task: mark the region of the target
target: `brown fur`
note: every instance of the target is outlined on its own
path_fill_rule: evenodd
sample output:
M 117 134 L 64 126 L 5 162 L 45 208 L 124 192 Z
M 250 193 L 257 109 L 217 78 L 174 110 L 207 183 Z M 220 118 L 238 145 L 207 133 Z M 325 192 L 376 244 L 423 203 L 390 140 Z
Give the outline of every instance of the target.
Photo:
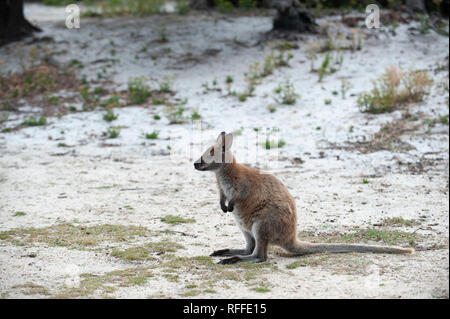
M 224 249 L 213 252 L 212 256 L 234 256 L 220 261 L 225 264 L 243 261 L 259 262 L 267 260 L 267 248 L 269 244 L 277 245 L 296 255 L 301 255 L 322 252 L 370 252 L 407 254 L 415 251 L 409 248 L 344 244 L 316 244 L 299 242 L 297 238 L 297 213 L 294 199 L 284 185 L 275 176 L 262 173 L 258 170 L 237 163 L 230 150 L 232 142 L 232 135 L 222 133 L 214 146 L 209 148 L 195 164 L 195 168 L 199 170 L 210 170 L 215 172 L 220 193 L 221 208 L 225 211 L 232 211 L 236 220 L 244 235 L 247 242 L 247 249 Z M 223 154 L 228 160 L 224 163 L 220 162 Z M 215 160 L 211 161 L 212 156 Z

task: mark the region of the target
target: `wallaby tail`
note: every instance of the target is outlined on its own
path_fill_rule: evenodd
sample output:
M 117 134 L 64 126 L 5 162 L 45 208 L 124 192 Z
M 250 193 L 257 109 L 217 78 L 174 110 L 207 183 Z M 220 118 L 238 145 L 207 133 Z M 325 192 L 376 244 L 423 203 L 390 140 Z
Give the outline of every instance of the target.
M 325 252 L 340 253 L 355 252 L 363 252 L 380 253 L 403 254 L 414 254 L 414 248 L 405 248 L 393 246 L 378 246 L 355 244 L 341 244 L 315 243 L 311 243 L 296 241 L 292 244 L 284 247 L 288 252 L 298 255 L 302 255 L 318 253 Z

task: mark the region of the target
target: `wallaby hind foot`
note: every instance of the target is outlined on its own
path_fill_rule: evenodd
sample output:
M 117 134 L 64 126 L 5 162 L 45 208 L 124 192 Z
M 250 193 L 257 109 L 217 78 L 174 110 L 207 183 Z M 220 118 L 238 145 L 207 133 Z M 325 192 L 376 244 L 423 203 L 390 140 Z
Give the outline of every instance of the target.
M 220 260 L 218 263 L 219 264 L 234 264 L 240 262 L 248 262 L 259 263 L 264 262 L 268 259 L 264 258 L 249 256 L 233 256 L 233 257 Z
M 247 255 L 251 253 L 244 249 L 220 249 L 222 250 L 217 250 L 213 252 L 210 256 L 230 256 L 243 255 Z

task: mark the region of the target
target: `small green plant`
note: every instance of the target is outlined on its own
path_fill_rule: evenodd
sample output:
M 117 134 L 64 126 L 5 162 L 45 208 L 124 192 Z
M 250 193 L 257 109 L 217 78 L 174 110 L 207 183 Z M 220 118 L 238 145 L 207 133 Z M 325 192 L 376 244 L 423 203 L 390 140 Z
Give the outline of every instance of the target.
M 166 100 L 163 98 L 152 97 L 151 104 L 156 105 L 161 105 L 166 103 Z
M 174 105 L 169 105 L 165 110 L 166 116 L 169 122 L 169 124 L 182 124 L 186 122 L 186 118 L 184 114 L 185 109 L 183 107 Z
M 106 108 L 121 107 L 122 105 L 120 102 L 120 97 L 116 95 L 112 95 L 114 96 L 111 96 L 106 100 L 104 102 L 100 103 L 100 106 Z
M 307 45 L 308 45 L 306 53 L 310 61 L 310 72 L 314 72 L 315 70 L 314 64 L 317 59 L 317 55 L 319 48 L 320 50 L 320 46 L 318 43 L 310 41 L 307 41 Z
M 191 120 L 197 120 L 201 119 L 201 115 L 197 112 L 199 111 L 194 111 L 191 115 Z
M 118 137 L 120 134 L 120 129 L 116 128 L 108 128 L 107 130 L 107 134 L 108 138 L 109 138 L 113 139 Z
M 288 80 L 284 81 L 286 82 L 280 84 L 274 91 L 277 95 L 274 99 L 277 103 L 281 104 L 292 105 L 296 103 L 297 99 L 301 98 L 300 97 L 295 91 L 295 89 L 292 83 Z
M 390 112 L 399 106 L 410 103 L 416 103 L 422 101 L 427 94 L 433 82 L 426 72 L 416 71 L 405 72 L 395 67 L 389 67 L 381 78 L 373 82 L 375 87 L 369 92 L 364 92 L 359 95 L 357 103 L 361 111 L 376 114 Z
M 261 72 L 258 61 L 256 62 L 251 65 L 250 66 L 248 71 L 244 73 L 244 79 L 247 84 L 247 89 L 243 92 L 238 94 L 238 99 L 240 95 L 241 96 L 245 95 L 246 96 L 244 100 L 245 102 L 246 97 L 251 96 L 252 96 L 253 93 L 255 89 L 256 85 L 260 84 L 262 76 L 261 77 Z
M 204 88 L 203 93 L 204 94 L 206 94 L 211 91 L 220 91 L 220 88 L 217 88 L 217 81 L 218 80 L 214 79 L 211 84 L 212 84 L 212 87 L 210 87 L 207 81 L 203 82 L 201 86 Z
M 230 84 L 233 83 L 233 77 L 231 75 L 227 75 L 226 78 L 225 82 L 226 84 Z
M 232 134 L 234 135 L 232 136 L 241 136 L 243 132 L 244 128 L 242 126 L 240 129 L 234 130 Z
M 273 69 L 274 70 L 276 66 L 275 57 L 273 53 L 269 54 L 271 55 L 266 56 L 264 60 L 263 67 L 261 74 L 261 77 L 265 77 L 273 73 Z
M 323 78 L 327 75 L 332 74 L 338 71 L 338 66 L 342 66 L 343 60 L 343 55 L 341 54 L 336 54 L 333 59 L 333 56 L 329 53 L 327 52 L 321 65 L 317 72 L 319 76 L 319 82 L 322 82 Z
M 287 51 L 283 49 L 282 49 L 280 50 L 279 50 L 278 54 L 274 56 L 275 61 L 275 65 L 278 67 L 289 66 L 290 61 L 293 57 L 292 53 Z
M 398 35 L 397 34 L 396 29 L 397 31 L 398 26 L 399 26 L 397 22 L 392 22 L 394 23 L 390 23 L 387 25 L 388 27 L 389 32 L 394 36 Z
M 93 100 L 90 94 L 89 93 L 89 86 L 85 86 L 81 88 L 80 91 L 81 96 L 85 103 L 89 104 L 92 103 Z
M 425 14 L 418 14 L 419 20 L 419 26 L 418 28 L 421 33 L 424 34 L 428 33 L 431 28 L 430 19 L 429 15 Z
M 328 105 L 332 104 L 332 100 L 330 99 L 325 99 L 324 103 L 326 104 L 324 105 Z
M 2 123 L 6 122 L 9 118 L 9 114 L 6 112 L 2 112 L 2 114 L 0 116 L 0 123 Z
M 155 120 L 160 120 L 161 119 L 160 115 L 156 114 L 153 116 L 154 121 Z
M 252 288 L 253 291 L 260 293 L 265 293 L 270 292 L 270 289 L 266 287 L 255 287 L 257 288 Z
M 169 35 L 165 25 L 163 25 L 158 28 L 158 35 L 157 42 L 161 43 L 165 43 L 169 42 L 168 35 Z
M 254 0 L 238 0 L 238 7 L 244 10 L 248 10 L 252 9 L 256 7 L 256 1 Z
M 150 87 L 147 83 L 148 79 L 146 77 L 142 76 L 142 77 L 131 78 L 128 82 L 128 95 L 130 102 L 134 103 L 139 104 L 146 102 L 147 100 L 151 95 Z
M 65 143 L 60 142 L 60 143 L 57 144 L 57 147 L 67 147 L 69 146 Z
M 368 180 L 364 178 L 363 178 L 362 182 L 364 183 L 362 184 L 369 184 L 370 183 L 369 180 Z
M 218 10 L 222 13 L 230 13 L 234 8 L 233 4 L 229 1 L 225 0 L 214 0 L 214 3 Z
M 179 216 L 169 215 L 168 215 L 161 218 L 160 217 L 160 221 L 168 224 L 172 224 L 189 223 L 194 223 L 195 221 L 195 219 L 190 218 L 186 219 Z
M 152 133 L 146 133 L 145 136 L 146 139 L 157 139 L 159 134 L 159 131 L 154 130 Z
M 77 59 L 73 59 L 69 62 L 68 66 L 71 67 L 73 67 L 81 69 L 84 67 L 83 63 Z
M 286 144 L 286 142 L 282 139 L 277 140 L 279 141 L 271 140 L 269 136 L 268 136 L 264 144 L 264 148 L 268 150 L 276 148 L 281 148 L 285 146 Z
M 248 96 L 248 94 L 246 93 L 239 93 L 238 96 L 237 95 L 239 101 L 241 102 L 245 102 L 247 100 Z
M 46 125 L 47 121 L 46 117 L 42 116 L 38 119 L 33 116 L 29 116 L 24 120 L 22 124 L 28 126 L 42 126 Z
M 348 80 L 344 79 L 342 79 L 341 82 L 341 94 L 343 99 L 345 99 L 347 93 L 353 86 Z
M 175 7 L 176 12 L 181 15 L 188 13 L 190 10 L 190 8 L 189 1 L 185 0 L 178 0 Z
M 99 95 L 103 94 L 105 91 L 102 87 L 96 87 L 93 92 L 94 94 Z
M 270 113 L 273 113 L 277 111 L 277 109 L 275 105 L 271 104 L 267 106 L 267 110 L 268 109 Z
M 319 77 L 319 82 L 321 82 L 324 76 L 329 72 L 328 69 L 330 63 L 331 57 L 332 56 L 328 53 L 326 53 L 326 54 L 320 68 L 317 70 Z
M 432 128 L 436 125 L 438 121 L 435 119 L 427 118 L 423 120 L 423 124 L 426 125 L 427 125 L 427 131 L 428 135 L 430 133 Z
M 14 216 L 25 216 L 26 214 L 27 213 L 20 211 L 18 211 L 14 213 Z
M 59 97 L 57 96 L 49 96 L 47 99 L 48 103 L 51 105 L 57 105 L 59 102 Z
M 116 120 L 118 117 L 119 116 L 115 114 L 113 110 L 114 109 L 110 109 L 104 114 L 103 118 L 105 121 L 110 122 Z
M 159 86 L 159 90 L 164 93 L 169 93 L 173 90 L 171 90 L 171 86 L 173 82 L 173 78 L 167 75 L 162 78 L 164 79 L 158 82 Z
M 43 0 L 43 2 L 45 5 L 54 6 L 65 6 L 71 3 L 71 1 L 69 0 Z
M 386 218 L 382 220 L 381 224 L 382 226 L 399 227 L 411 227 L 416 226 L 420 224 L 420 222 L 416 220 L 406 219 L 405 219 L 401 217 L 389 217 L 391 218 Z

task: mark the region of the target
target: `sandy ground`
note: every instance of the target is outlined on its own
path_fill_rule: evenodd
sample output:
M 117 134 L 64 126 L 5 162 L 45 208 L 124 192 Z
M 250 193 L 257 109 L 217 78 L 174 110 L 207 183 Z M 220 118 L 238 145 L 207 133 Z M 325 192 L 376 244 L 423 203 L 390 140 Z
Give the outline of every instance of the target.
M 149 259 L 133 261 L 112 257 L 110 246 L 127 248 L 155 241 L 153 237 L 138 238 L 134 243 L 108 242 L 90 249 L 57 246 L 37 241 L 19 245 L 4 238 L 0 241 L 0 293 L 3 298 L 58 297 L 79 286 L 86 274 L 99 277 L 117 270 L 146 269 L 153 273 L 143 282 L 127 286 L 115 283 L 113 290 L 97 289 L 82 297 L 147 298 L 400 298 L 448 298 L 449 276 L 448 125 L 438 123 L 429 129 L 425 124 L 395 136 L 412 147 L 363 152 L 356 146 L 352 149 L 340 147 L 350 142 L 371 140 L 381 128 L 400 119 L 401 111 L 376 116 L 359 113 L 354 94 L 370 89 L 372 81 L 391 65 L 430 71 L 436 84 L 426 101 L 409 109 L 422 120 L 448 114 L 448 93 L 442 93 L 437 86 L 448 74 L 434 70 L 448 57 L 448 39 L 433 32 L 423 35 L 414 30 L 415 24 L 399 25 L 396 37 L 385 31 L 368 35 L 361 51 L 345 51 L 343 68 L 317 84 L 317 75 L 310 73 L 306 42 L 310 36 L 303 36 L 294 41 L 300 48 L 293 52 L 291 67 L 278 69 L 258 86 L 254 96 L 244 103 L 218 92 L 203 93 L 202 84 L 217 79 L 222 87 L 226 75 L 234 74 L 236 89 L 244 85 L 242 74 L 253 61 L 262 61 L 271 49 L 260 44 L 261 35 L 270 30 L 270 17 L 168 16 L 149 19 L 114 20 L 87 20 L 78 31 L 68 30 L 47 16 L 44 21 L 33 20 L 45 28 L 44 36 L 53 36 L 49 50 L 67 49 L 68 53 L 56 58 L 62 63 L 77 58 L 86 65 L 82 73 L 93 79 L 100 68 L 94 59 L 109 58 L 112 45 L 120 62 L 114 64 L 109 72 L 112 88 L 124 88 L 130 76 L 146 75 L 155 84 L 164 74 L 173 76 L 177 99 L 188 98 L 187 111 L 197 110 L 203 117 L 201 137 L 191 124 L 169 125 L 165 118 L 155 122 L 153 114 L 162 114 L 162 106 L 132 106 L 116 110 L 122 134 L 106 148 L 101 134 L 111 125 L 102 119 L 103 111 L 82 112 L 49 118 L 46 127 L 23 128 L 11 133 L 0 133 L 0 231 L 46 227 L 66 223 L 79 227 L 108 224 L 142 226 L 153 233 L 169 229 L 162 237 L 184 246 L 172 254 L 155 254 Z M 205 265 L 183 265 L 172 272 L 178 278 L 171 281 L 163 265 L 174 258 L 206 256 L 216 249 L 241 247 L 245 244 L 232 216 L 221 212 L 214 175 L 194 171 L 192 162 L 221 130 L 234 131 L 242 128 L 242 135 L 235 135 L 236 158 L 276 175 L 285 183 L 296 200 L 300 231 L 327 235 L 365 229 L 379 229 L 411 233 L 417 236 L 416 253 L 408 256 L 364 254 L 327 255 L 292 258 L 272 249 L 267 264 L 253 269 Z M 273 102 L 273 88 L 287 78 L 292 81 L 301 98 L 296 106 L 279 106 L 274 114 L 265 107 Z M 255 161 L 253 145 L 265 134 L 256 134 L 253 128 L 269 129 L 278 128 L 271 136 L 284 139 L 287 145 L 281 149 L 266 151 L 260 147 Z M 13 45 L 0 49 L 0 60 L 7 61 L 1 68 L 17 71 L 22 54 L 35 44 L 29 43 L 21 47 Z M 40 114 L 40 109 L 25 104 L 20 112 L 11 112 L 1 127 L 15 127 L 27 114 Z M 388 228 L 379 225 L 389 216 L 415 221 L 414 225 Z M 339 89 L 342 78 L 350 80 L 354 85 L 345 99 L 330 93 Z M 196 222 L 169 225 L 159 219 L 169 214 L 192 219 Z M 155 44 L 161 23 L 167 29 L 169 43 Z M 161 132 L 157 140 L 149 142 L 141 135 L 152 130 Z M 134 56 L 147 44 L 149 49 L 137 60 Z M 305 261 L 298 268 L 285 267 L 298 260 Z M 71 148 L 56 147 L 61 140 Z M 331 105 L 323 104 L 326 98 L 334 99 Z M 322 24 L 333 20 L 329 18 L 318 22 Z M 148 58 L 159 53 L 157 60 Z M 34 10 L 27 10 L 32 19 Z

